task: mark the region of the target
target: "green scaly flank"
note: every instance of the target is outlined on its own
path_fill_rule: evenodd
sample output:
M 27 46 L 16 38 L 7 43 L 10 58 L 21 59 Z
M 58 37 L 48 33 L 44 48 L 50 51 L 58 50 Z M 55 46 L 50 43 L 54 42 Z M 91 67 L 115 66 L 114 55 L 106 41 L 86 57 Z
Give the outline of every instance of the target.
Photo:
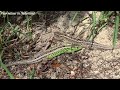
M 62 54 L 69 53 L 73 53 L 82 49 L 82 46 L 73 46 L 75 47 L 69 46 L 71 47 L 66 47 L 63 49 L 57 51 L 47 56 L 48 59 L 52 59 L 53 58 L 61 55 Z

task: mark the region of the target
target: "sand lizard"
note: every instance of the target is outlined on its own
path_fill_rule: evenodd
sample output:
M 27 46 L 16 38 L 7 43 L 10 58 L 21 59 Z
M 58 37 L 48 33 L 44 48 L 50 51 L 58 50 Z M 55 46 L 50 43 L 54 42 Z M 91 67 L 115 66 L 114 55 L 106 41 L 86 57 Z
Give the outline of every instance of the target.
M 87 41 L 83 40 L 77 40 L 66 35 L 59 32 L 54 32 L 55 37 L 59 39 L 61 38 L 64 39 L 68 40 L 71 44 L 77 45 L 81 45 L 86 48 L 88 47 L 93 48 L 104 50 L 113 50 L 113 48 L 110 46 L 105 45 L 94 42 Z M 120 47 L 120 46 L 118 46 L 114 48 L 115 49 L 119 49 Z
M 60 39 L 61 38 L 66 39 L 72 43 L 74 45 L 82 46 L 81 45 L 83 46 L 81 47 L 86 47 L 84 48 L 88 47 L 100 49 L 109 50 L 113 50 L 113 48 L 109 46 L 103 45 L 95 42 L 93 43 L 89 41 L 77 40 L 63 34 L 58 32 L 54 32 L 55 37 Z M 60 46 L 56 48 L 49 50 L 44 53 L 42 54 L 44 55 L 39 55 L 38 57 L 31 60 L 18 61 L 13 63 L 8 64 L 5 66 L 9 66 L 23 64 L 30 64 L 39 62 L 43 59 L 42 58 L 48 57 L 47 56 L 60 50 L 63 49 L 70 47 L 71 45 L 66 46 L 64 45 L 62 46 Z M 114 48 L 116 49 L 120 48 L 118 47 Z
M 42 55 L 40 55 L 38 57 L 35 58 L 30 60 L 24 60 L 24 61 L 16 61 L 17 62 L 10 63 L 6 65 L 8 67 L 8 66 L 12 66 L 12 65 L 20 65 L 20 64 L 32 64 L 32 63 L 36 63 L 42 61 L 43 58 L 52 59 L 51 57 L 53 57 L 64 53 L 64 52 L 66 53 L 71 53 L 75 51 L 78 51 L 79 49 L 82 49 L 82 47 L 81 46 L 71 46 L 71 45 L 67 45 L 66 47 L 65 45 L 61 45 L 61 46 L 48 50 L 46 52 L 42 52 Z M 65 52 L 65 50 L 67 51 Z M 52 54 L 54 54 L 54 56 Z M 72 49 L 74 49 L 72 50 Z M 71 49 L 71 50 L 70 49 Z M 52 55 L 52 56 L 51 56 Z

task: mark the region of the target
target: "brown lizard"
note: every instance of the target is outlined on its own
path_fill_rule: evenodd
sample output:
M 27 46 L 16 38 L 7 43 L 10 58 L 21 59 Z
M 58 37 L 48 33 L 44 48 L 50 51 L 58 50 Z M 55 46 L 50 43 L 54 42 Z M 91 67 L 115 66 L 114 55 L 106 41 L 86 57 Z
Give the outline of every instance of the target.
M 62 38 L 60 39 L 65 39 L 69 41 L 70 43 L 74 45 L 74 44 L 77 45 L 81 45 L 86 48 L 88 47 L 93 48 L 105 50 L 113 50 L 113 48 L 110 46 L 105 45 L 94 42 L 87 41 L 83 40 L 77 40 L 66 35 L 59 32 L 54 32 L 55 37 L 59 39 Z M 114 48 L 115 49 L 119 49 L 120 47 L 120 46 L 118 46 Z

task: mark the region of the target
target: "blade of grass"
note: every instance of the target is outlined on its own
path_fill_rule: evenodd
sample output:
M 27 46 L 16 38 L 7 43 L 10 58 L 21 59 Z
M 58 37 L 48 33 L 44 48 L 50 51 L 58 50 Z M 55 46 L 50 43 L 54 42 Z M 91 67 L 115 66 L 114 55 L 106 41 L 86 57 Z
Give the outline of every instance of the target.
M 70 24 L 69 22 L 69 26 L 72 25 L 73 22 L 78 14 L 79 10 L 78 12 L 77 10 L 72 18 Z
M 113 37 L 113 49 L 116 45 L 118 33 L 119 23 L 119 16 L 117 14 L 115 21 L 115 28 L 113 34 L 114 32 Z
M 105 11 L 102 11 L 97 21 L 96 22 L 97 26 L 102 20 L 103 22 L 104 12 Z
M 30 73 L 29 77 L 30 79 L 34 79 L 35 70 L 34 67 Z
M 78 14 L 78 10 L 73 17 L 71 21 L 71 24 L 73 22 Z
M 11 23 L 9 22 L 7 22 L 8 24 L 11 28 L 12 29 L 14 29 Z
M 108 19 L 109 17 L 113 12 L 114 11 L 109 11 L 106 16 Z
M 93 18 L 93 29 L 95 29 L 96 23 L 96 12 L 94 10 L 92 14 Z
M 12 32 L 10 36 L 8 37 L 7 38 L 6 42 L 9 42 L 10 38 L 14 35 L 17 35 L 17 33 L 20 34 L 19 27 L 18 25 L 14 27 L 12 25 L 9 21 L 8 24 L 10 25 Z
M 93 30 L 89 37 L 88 36 L 88 40 L 93 40 L 96 36 L 96 34 L 100 32 L 104 26 L 105 27 L 107 25 L 109 18 L 109 16 L 114 12 L 110 11 L 102 11 L 97 21 L 96 19 L 95 21 L 96 17 L 94 13 L 96 12 L 93 12 L 93 27 L 91 29 Z M 97 29 L 94 27 L 98 26 Z
M 14 34 L 15 33 L 19 32 L 19 26 L 18 25 L 14 27 L 16 28 L 13 29 Z
M 103 24 L 98 30 L 99 33 L 107 24 L 107 22 Z
M 8 69 L 2 62 L 2 58 L 1 60 L 3 52 L 3 50 L 0 54 L 0 64 L 1 66 L 6 72 L 10 78 L 10 79 L 14 79 L 14 76 L 13 75 Z
M 108 23 L 104 23 L 101 27 L 98 28 L 97 33 L 99 33 L 107 24 Z M 97 34 L 95 34 L 93 38 L 94 39 L 95 38 Z
M 93 11 L 92 16 L 93 23 L 92 24 L 92 30 L 90 36 L 89 35 L 88 40 L 92 41 L 95 35 L 96 29 L 95 31 L 96 23 L 96 13 L 97 12 Z
M 26 15 L 26 19 L 27 29 L 28 31 L 30 24 L 31 19 L 32 21 L 32 16 L 30 16 Z
M 103 17 L 102 20 L 106 21 L 109 20 L 110 15 L 114 12 L 112 11 L 104 11 L 103 13 Z

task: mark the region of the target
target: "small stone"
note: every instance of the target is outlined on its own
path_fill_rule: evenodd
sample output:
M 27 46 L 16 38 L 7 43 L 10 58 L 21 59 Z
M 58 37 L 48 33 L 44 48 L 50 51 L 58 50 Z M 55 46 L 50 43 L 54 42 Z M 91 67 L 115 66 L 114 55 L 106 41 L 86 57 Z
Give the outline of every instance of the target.
M 71 71 L 71 76 L 74 76 L 75 74 L 75 72 L 73 71 Z

